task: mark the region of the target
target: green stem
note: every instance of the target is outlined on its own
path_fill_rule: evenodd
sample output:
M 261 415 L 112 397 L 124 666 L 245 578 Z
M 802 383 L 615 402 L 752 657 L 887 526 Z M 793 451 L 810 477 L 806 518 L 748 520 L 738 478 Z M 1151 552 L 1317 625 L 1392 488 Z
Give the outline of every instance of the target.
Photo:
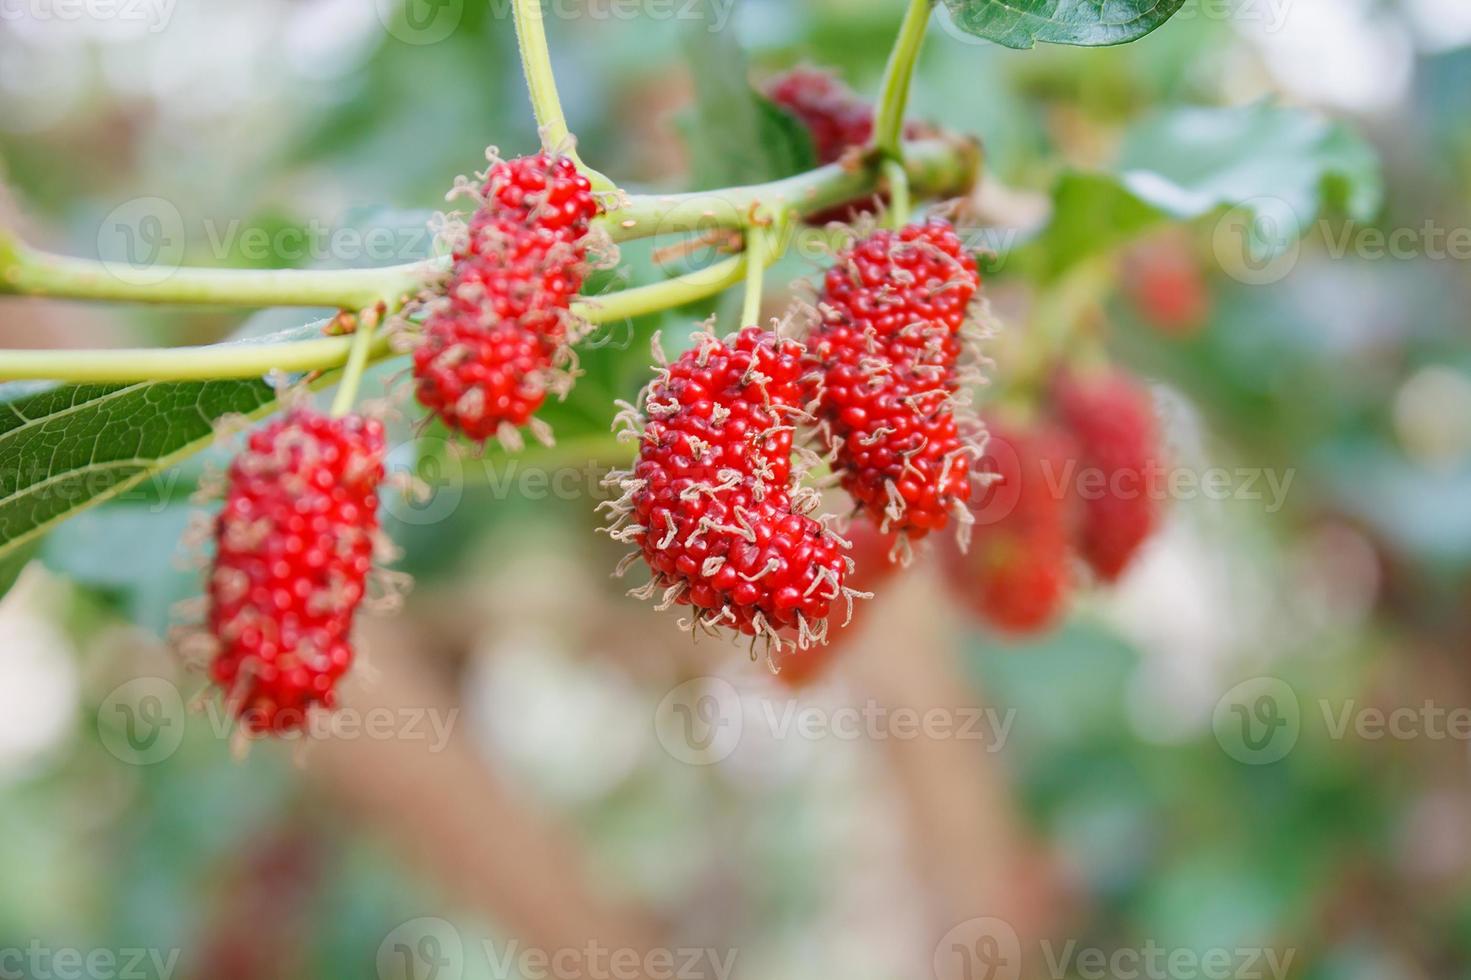
M 578 154 L 562 109 L 551 64 L 551 58 L 546 36 L 541 0 L 514 0 L 513 14 L 523 71 L 543 143 L 551 150 L 566 154 L 591 181 L 595 190 L 611 191 L 617 189 L 610 179 L 585 165 Z
M 904 167 L 897 159 L 886 159 L 883 165 L 883 173 L 887 184 L 890 200 L 890 204 L 888 216 L 890 227 L 897 229 L 908 223 L 911 211 L 911 197 L 908 176 Z
M 329 270 L 258 270 L 185 268 L 148 270 L 146 275 L 128 264 L 91 261 L 55 255 L 14 243 L 0 243 L 0 292 L 74 299 L 207 305 L 327 307 L 356 310 L 384 301 L 391 302 L 418 291 L 437 271 L 433 263 L 417 263 L 377 269 Z
M 874 125 L 874 146 L 885 156 L 900 157 L 905 114 L 915 66 L 930 16 L 934 0 L 911 0 L 887 63 Z
M 363 375 L 368 364 L 377 330 L 377 315 L 364 315 L 359 317 L 339 386 L 332 405 L 332 416 L 339 417 L 347 415 L 355 404 Z
M 585 298 L 573 304 L 573 311 L 591 323 L 604 323 L 641 316 L 662 310 L 680 307 L 722 292 L 740 282 L 745 275 L 747 256 L 741 254 L 676 279 L 629 289 L 594 298 Z
M 199 380 L 260 377 L 276 370 L 293 373 L 334 369 L 345 363 L 352 346 L 352 337 L 335 337 L 276 344 L 223 344 L 195 347 L 94 350 L 0 350 L 0 380 L 53 380 L 81 383 Z M 386 339 L 376 337 L 373 354 L 381 357 L 389 352 Z
M 769 213 L 807 216 L 871 193 L 878 188 L 879 167 L 875 164 L 852 167 L 837 162 L 779 181 L 710 191 L 658 196 L 634 196 L 626 207 L 597 219 L 617 242 L 664 234 L 748 227 L 757 208 Z M 931 197 L 962 194 L 971 187 L 980 164 L 980 149 L 974 142 L 952 139 L 927 139 L 903 144 L 902 162 L 913 194 Z
M 144 380 L 169 381 L 260 377 L 276 369 L 290 373 L 339 369 L 349 360 L 359 335 L 351 337 L 332 337 L 278 344 L 222 344 L 198 347 L 98 350 L 0 350 L 0 380 L 56 380 L 77 383 L 118 383 Z M 747 260 L 742 254 L 683 277 L 575 302 L 572 311 L 592 323 L 605 323 L 680 306 L 724 291 L 742 280 Z M 383 359 L 392 353 L 387 337 L 375 333 L 364 357 L 365 362 Z
M 767 262 L 767 228 L 756 224 L 747 231 L 746 244 L 747 263 L 745 281 L 745 291 L 740 322 L 741 327 L 758 325 L 764 289 L 764 274 Z

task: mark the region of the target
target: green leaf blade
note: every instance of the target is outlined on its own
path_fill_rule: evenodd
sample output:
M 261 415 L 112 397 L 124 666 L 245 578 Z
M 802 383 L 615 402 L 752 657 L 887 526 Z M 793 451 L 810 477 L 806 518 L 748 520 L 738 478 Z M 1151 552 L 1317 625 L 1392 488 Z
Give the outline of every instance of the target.
M 1134 41 L 1154 31 L 1181 9 L 1185 0 L 945 0 L 955 26 L 971 34 L 1013 49 L 1029 49 L 1039 42 L 1080 46 L 1111 46 Z
M 128 490 L 156 472 L 210 444 L 219 418 L 236 414 L 252 416 L 275 405 L 276 391 L 263 381 L 186 382 L 61 386 L 0 403 L 0 555 L 8 554 L 65 518 Z
M 1088 257 L 1105 252 L 1166 221 L 1188 222 L 1239 208 L 1249 228 L 1270 227 L 1275 233 L 1251 241 L 1254 258 L 1269 261 L 1297 243 L 1325 213 L 1339 213 L 1354 221 L 1372 221 L 1383 203 L 1383 178 L 1374 148 L 1349 126 L 1300 109 L 1261 104 L 1242 108 L 1185 108 L 1156 116 L 1134 127 L 1124 140 L 1116 166 L 1107 172 L 1068 171 L 1054 184 L 1052 216 L 1039 233 L 1013 256 L 1019 267 L 1043 281 L 1055 279 Z

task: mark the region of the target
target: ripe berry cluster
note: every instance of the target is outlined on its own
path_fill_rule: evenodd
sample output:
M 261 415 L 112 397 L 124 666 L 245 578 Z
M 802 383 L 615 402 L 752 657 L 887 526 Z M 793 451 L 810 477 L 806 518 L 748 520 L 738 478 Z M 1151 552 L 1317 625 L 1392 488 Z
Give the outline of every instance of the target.
M 599 210 L 588 183 L 566 156 L 537 155 L 497 163 L 489 172 L 482 193 L 484 202 L 469 222 L 466 239 L 454 252 L 453 268 L 443 297 L 432 306 L 413 360 L 419 401 L 451 427 L 480 442 L 495 435 L 514 442 L 518 428 L 529 423 L 554 386 L 569 338 L 570 304 L 585 282 L 588 226 Z
M 842 484 L 860 510 L 886 531 L 897 530 L 914 539 L 945 526 L 952 512 L 964 518 L 973 452 L 954 409 L 965 323 L 980 282 L 976 264 L 948 222 L 936 219 L 896 231 L 878 230 L 843 252 L 827 274 L 818 309 L 820 318 L 810 338 L 809 362 L 822 381 L 817 414 L 831 437 Z
M 225 693 L 227 704 L 249 732 L 283 732 L 303 727 L 312 706 L 334 707 L 334 685 L 352 664 L 351 630 L 355 611 L 364 597 L 378 534 L 377 489 L 383 477 L 384 433 L 379 421 L 353 416 L 333 419 L 299 408 L 254 433 L 229 469 L 225 503 L 215 522 L 216 557 L 208 578 L 208 629 L 218 644 L 210 673 Z
M 662 591 L 662 604 L 690 604 L 700 615 L 690 626 L 711 629 L 725 627 L 784 646 L 806 647 L 823 639 L 832 603 L 852 595 L 843 585 L 850 565 L 838 538 L 808 514 L 817 499 L 798 487 L 792 464 L 796 421 L 803 412 L 803 345 L 752 326 L 721 340 L 708 335 L 655 378 L 643 394 L 643 416 L 626 413 L 640 440 L 633 471 L 614 475 L 609 481 L 623 490 L 623 498 L 609 506 L 617 516 L 609 533 L 638 547 L 619 570 L 641 555 L 654 577 L 638 594 L 648 597 Z

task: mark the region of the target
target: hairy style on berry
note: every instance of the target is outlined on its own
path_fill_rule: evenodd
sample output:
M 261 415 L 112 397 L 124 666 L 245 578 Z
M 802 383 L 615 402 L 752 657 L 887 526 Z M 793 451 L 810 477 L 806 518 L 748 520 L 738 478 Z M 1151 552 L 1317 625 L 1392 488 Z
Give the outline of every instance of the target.
M 979 464 L 975 495 L 970 502 L 976 521 L 970 548 L 964 554 L 953 544 L 944 549 L 946 581 L 957 598 L 986 622 L 999 629 L 1018 634 L 1040 632 L 1049 626 L 1062 610 L 1070 587 L 1071 544 L 1077 517 L 1077 502 L 1066 485 L 1068 465 L 1075 452 L 1067 435 L 1052 425 L 1010 426 L 988 419 L 986 450 Z
M 877 230 L 842 253 L 828 272 L 818 306 L 819 320 L 809 339 L 809 364 L 822 382 L 816 396 L 816 415 L 829 436 L 841 482 L 861 511 L 887 531 L 899 531 L 913 540 L 944 527 L 952 514 L 964 523 L 974 454 L 972 419 L 957 404 L 966 318 L 981 281 L 976 265 L 947 221 L 936 219 L 897 231 Z
M 617 516 L 608 532 L 637 547 L 619 568 L 620 574 L 640 556 L 652 571 L 652 581 L 633 593 L 647 599 L 661 593 L 661 607 L 684 603 L 696 612 L 688 626 L 714 632 L 724 628 L 769 641 L 770 646 L 807 646 L 825 639 L 828 617 L 835 602 L 850 603 L 855 593 L 844 585 L 851 563 L 844 553 L 845 543 L 809 514 L 818 502 L 814 492 L 800 488 L 792 463 L 796 423 L 803 413 L 803 345 L 752 326 L 723 339 L 701 334 L 695 347 L 661 370 L 641 396 L 641 409 L 630 405 L 620 417 L 638 440 L 638 456 L 631 472 L 613 474 L 607 483 L 622 490 L 622 499 L 605 505 Z
M 529 424 L 549 393 L 564 387 L 570 379 L 558 370 L 566 365 L 577 324 L 568 308 L 585 280 L 589 225 L 599 208 L 587 182 L 568 157 L 542 154 L 497 163 L 489 170 L 481 194 L 483 202 L 471 219 L 463 242 L 454 250 L 452 270 L 442 297 L 432 303 L 414 359 L 418 399 L 449 426 L 480 442 L 495 435 L 515 444 L 519 427 Z
M 211 676 L 224 692 L 227 706 L 249 732 L 282 732 L 304 728 L 310 708 L 335 706 L 335 686 L 354 660 L 350 633 L 355 613 L 364 597 L 378 536 L 377 489 L 383 478 L 384 432 L 380 422 L 359 417 L 330 418 L 298 408 L 253 433 L 229 469 L 225 502 L 214 524 L 216 552 L 208 578 L 208 629 L 216 644 Z
M 1081 554 L 1103 581 L 1116 581 L 1159 523 L 1162 474 L 1158 429 L 1149 392 L 1124 372 L 1110 370 L 1095 373 L 1065 372 L 1056 377 L 1052 391 L 1055 412 L 1077 444 L 1079 468 L 1074 483 L 1083 505 L 1078 547 Z

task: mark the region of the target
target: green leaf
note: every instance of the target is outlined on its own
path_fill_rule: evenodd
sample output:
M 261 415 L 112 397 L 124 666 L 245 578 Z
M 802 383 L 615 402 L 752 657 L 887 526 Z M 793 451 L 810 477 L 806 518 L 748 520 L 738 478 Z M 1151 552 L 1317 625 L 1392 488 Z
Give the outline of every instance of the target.
M 144 382 L 129 384 L 45 385 L 18 383 L 0 385 L 0 561 L 17 552 L 60 521 L 139 486 L 154 475 L 212 443 L 218 419 L 234 413 L 256 418 L 276 408 L 277 390 L 262 379 L 191 382 Z M 283 333 L 238 342 L 271 342 L 320 336 L 322 321 Z
M 750 84 L 747 61 L 732 30 L 714 31 L 707 22 L 697 21 L 684 34 L 684 50 L 694 78 L 696 99 L 694 111 L 680 123 L 691 152 L 693 176 L 697 187 L 720 187 L 776 180 L 813 168 L 817 163 L 811 135 L 801 122 L 756 92 Z
M 1302 110 L 1263 104 L 1244 108 L 1186 108 L 1149 119 L 1128 133 L 1115 168 L 1108 173 L 1068 171 L 1054 186 L 1052 218 L 1040 234 L 1013 256 L 1020 267 L 1044 280 L 1054 278 L 1085 258 L 1112 248 L 1166 220 L 1189 221 L 1229 209 L 1238 214 L 1254 258 L 1267 261 L 1293 247 L 1325 211 L 1335 211 L 1359 221 L 1372 220 L 1381 205 L 1383 190 L 1379 161 L 1373 148 L 1347 125 Z
M 1149 34 L 1181 9 L 1185 0 L 944 0 L 955 26 L 969 33 L 1011 48 L 1029 49 L 1039 42 L 1085 46 L 1106 46 L 1130 42 Z
M 4 597 L 15 584 L 21 573 L 38 550 L 40 539 L 34 539 L 0 555 L 0 600 Z

